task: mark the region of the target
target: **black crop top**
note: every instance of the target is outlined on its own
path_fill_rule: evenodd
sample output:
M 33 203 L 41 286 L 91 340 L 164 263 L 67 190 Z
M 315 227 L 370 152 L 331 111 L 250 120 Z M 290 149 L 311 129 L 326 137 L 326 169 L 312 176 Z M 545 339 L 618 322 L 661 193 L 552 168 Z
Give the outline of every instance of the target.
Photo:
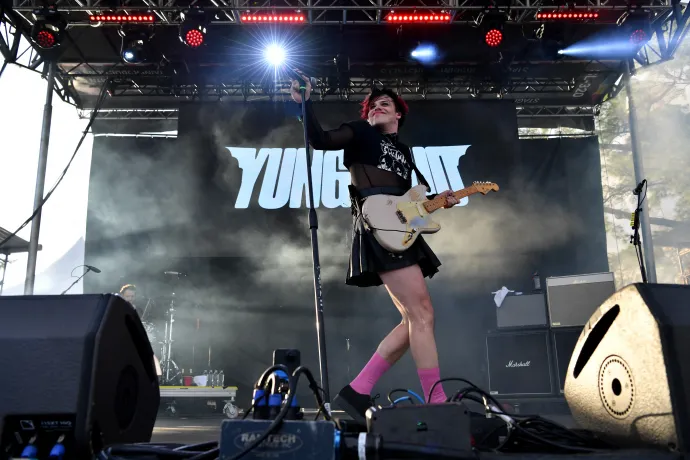
M 419 182 L 429 187 L 428 183 L 414 165 L 410 148 L 398 140 L 397 134 L 383 134 L 363 120 L 348 122 L 333 130 L 324 131 L 316 118 L 310 100 L 306 103 L 307 121 L 307 131 L 310 143 L 313 148 L 321 150 L 344 150 L 344 165 L 350 172 L 352 184 L 359 190 L 375 187 L 398 187 L 407 190 L 412 187 L 412 173 L 416 172 Z

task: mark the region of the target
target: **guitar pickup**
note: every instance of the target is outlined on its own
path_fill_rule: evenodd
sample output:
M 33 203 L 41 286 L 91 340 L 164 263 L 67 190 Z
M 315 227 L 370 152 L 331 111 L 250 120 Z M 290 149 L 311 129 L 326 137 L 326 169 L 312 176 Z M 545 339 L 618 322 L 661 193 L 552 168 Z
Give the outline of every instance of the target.
M 400 222 L 404 224 L 407 224 L 407 220 L 403 214 L 399 209 L 398 211 L 397 209 L 396 214 Z

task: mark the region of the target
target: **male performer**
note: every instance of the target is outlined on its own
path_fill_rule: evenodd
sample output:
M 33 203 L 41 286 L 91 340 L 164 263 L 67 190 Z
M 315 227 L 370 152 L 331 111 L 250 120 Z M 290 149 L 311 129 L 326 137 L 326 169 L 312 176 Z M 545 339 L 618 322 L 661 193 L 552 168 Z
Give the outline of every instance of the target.
M 351 175 L 354 214 L 353 235 L 348 274 L 346 284 L 362 287 L 384 285 L 402 316 L 402 322 L 386 336 L 371 359 L 357 377 L 339 392 L 333 402 L 356 420 L 364 421 L 367 409 L 373 404 L 370 394 L 378 379 L 411 348 L 426 400 L 435 403 L 446 402 L 446 396 L 440 383 L 434 387 L 433 394 L 429 395 L 432 387 L 440 378 L 438 358 L 434 334 L 434 313 L 424 277 L 433 277 L 441 264 L 433 252 L 421 237 L 404 253 L 392 253 L 385 250 L 365 228 L 358 210 L 366 197 L 378 194 L 401 195 L 412 187 L 412 171 L 416 172 L 419 182 L 429 186 L 425 179 L 415 168 L 410 148 L 398 140 L 398 130 L 404 123 L 408 110 L 406 103 L 393 91 L 385 89 L 374 89 L 362 103 L 361 120 L 346 123 L 334 130 L 324 131 L 317 121 L 309 99 L 311 88 L 308 78 L 303 76 L 306 93 L 306 124 L 310 143 L 315 149 L 332 150 L 344 149 L 344 163 Z M 291 92 L 293 100 L 301 105 L 300 82 L 292 81 Z M 459 202 L 449 190 L 439 194 L 446 198 L 446 207 L 450 208 Z
M 141 313 L 135 304 L 136 296 L 136 286 L 133 284 L 127 284 L 122 286 L 119 293 L 124 299 L 124 300 L 128 301 L 139 315 L 141 318 Z
M 122 286 L 119 293 L 124 299 L 130 303 L 137 313 L 141 320 L 142 312 L 137 308 L 135 304 L 136 296 L 136 286 L 133 284 L 127 284 Z M 154 351 L 154 363 L 156 370 L 157 375 L 160 377 L 162 373 L 159 360 Z

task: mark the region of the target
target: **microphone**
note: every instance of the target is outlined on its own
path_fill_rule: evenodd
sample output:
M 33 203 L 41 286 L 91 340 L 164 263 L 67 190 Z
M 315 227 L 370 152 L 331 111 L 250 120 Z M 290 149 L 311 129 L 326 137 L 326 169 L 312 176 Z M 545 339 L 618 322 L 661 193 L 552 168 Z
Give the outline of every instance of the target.
M 95 273 L 101 273 L 101 270 L 93 266 L 89 265 L 86 265 L 84 266 Z
M 185 273 L 173 271 L 165 271 L 164 273 L 165 275 L 178 276 L 187 276 Z
M 640 195 L 640 192 L 641 194 L 643 188 L 647 182 L 645 178 L 644 180 L 641 181 L 633 191 L 633 194 L 636 195 Z

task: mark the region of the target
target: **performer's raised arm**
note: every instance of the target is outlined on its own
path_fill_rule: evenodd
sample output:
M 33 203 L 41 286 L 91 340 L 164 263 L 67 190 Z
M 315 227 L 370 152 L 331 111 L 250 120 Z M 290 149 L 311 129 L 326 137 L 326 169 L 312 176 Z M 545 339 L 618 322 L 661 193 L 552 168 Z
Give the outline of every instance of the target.
M 302 75 L 306 89 L 305 93 L 306 99 L 306 109 L 307 119 L 301 122 L 306 123 L 309 142 L 313 148 L 323 150 L 338 150 L 343 149 L 351 144 L 354 140 L 355 136 L 355 132 L 349 125 L 345 124 L 338 128 L 333 130 L 323 130 L 316 117 L 310 99 L 310 95 L 312 88 L 308 77 Z M 291 93 L 293 100 L 299 104 L 302 104 L 302 96 L 300 90 L 300 82 L 293 80 L 291 87 Z

